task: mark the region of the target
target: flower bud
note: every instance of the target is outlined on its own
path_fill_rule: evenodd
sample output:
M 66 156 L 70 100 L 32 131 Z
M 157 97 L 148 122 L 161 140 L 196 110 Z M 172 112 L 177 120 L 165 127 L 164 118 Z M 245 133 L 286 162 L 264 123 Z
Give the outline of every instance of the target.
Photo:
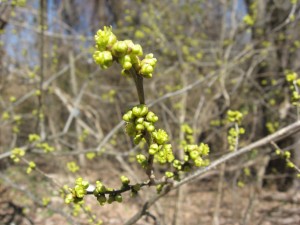
M 153 112 L 149 111 L 146 117 L 146 119 L 149 123 L 150 122 L 154 123 L 158 121 L 158 118 Z
M 94 60 L 102 69 L 106 69 L 111 66 L 113 62 L 113 58 L 111 52 L 107 51 L 103 51 L 103 52 L 96 51 L 93 56 Z
M 114 200 L 118 202 L 121 203 L 123 199 L 122 200 L 122 195 L 120 194 L 116 194 L 114 198 L 116 199 Z
M 67 195 L 65 199 L 65 203 L 67 204 L 71 204 L 69 203 L 73 202 L 73 196 L 71 193 Z
M 154 57 L 153 53 L 150 53 L 146 55 L 145 58 L 146 59 L 152 59 Z
M 96 48 L 101 51 L 103 51 L 110 47 L 111 46 L 116 43 L 117 39 L 115 35 L 112 32 L 112 28 L 110 27 L 104 27 L 104 29 L 102 30 L 98 30 L 95 36 Z
M 141 109 L 139 106 L 135 106 L 134 108 L 133 106 L 132 112 L 135 117 L 140 117 Z
M 151 125 L 146 126 L 147 131 L 149 132 L 153 132 L 155 129 L 154 125 L 150 124 Z
M 184 161 L 187 162 L 189 161 L 189 156 L 188 155 L 184 155 Z
M 152 77 L 152 73 L 154 69 L 150 64 L 145 64 L 141 67 L 140 72 L 140 73 L 143 77 L 147 78 L 151 78 Z
M 81 186 L 76 185 L 75 188 L 74 187 L 76 197 L 81 198 L 83 198 L 86 193 L 86 190 Z
M 133 118 L 134 117 L 132 111 L 131 110 L 129 111 L 125 114 L 123 116 L 123 120 L 126 122 L 130 122 Z
M 185 146 L 184 150 L 185 152 L 189 152 L 197 150 L 198 146 L 196 145 L 189 145 Z
M 99 195 L 97 196 L 97 200 L 102 207 L 106 202 L 107 200 L 104 194 Z
M 165 172 L 166 177 L 168 178 L 172 178 L 174 175 L 174 173 L 172 172 L 166 171 L 168 172 Z
M 142 117 L 138 118 L 137 118 L 135 122 L 138 124 L 143 124 L 144 120 L 144 118 Z
M 84 180 L 83 179 L 82 184 L 83 188 L 86 189 L 89 187 L 89 182 Z
M 123 69 L 128 70 L 130 70 L 132 68 L 132 64 L 130 62 L 126 62 L 122 65 L 123 67 Z
M 127 70 L 131 69 L 132 65 L 130 56 L 128 55 L 127 55 L 120 57 L 119 60 L 118 60 L 121 65 L 122 65 L 123 69 Z
M 124 41 L 127 45 L 129 49 L 130 47 L 131 51 L 134 46 L 134 42 L 133 44 L 132 40 L 124 40 Z
M 163 184 L 158 184 L 157 186 L 156 184 L 156 189 L 158 194 L 161 192 L 164 186 Z
M 143 55 L 143 51 L 141 45 L 137 44 L 135 45 L 134 45 L 132 49 L 132 53 L 136 55 L 141 56 Z
M 132 190 L 136 192 L 138 192 L 140 190 L 141 186 L 140 184 L 134 184 L 136 185 L 132 186 Z
M 174 160 L 173 163 L 173 165 L 176 169 L 181 170 L 182 166 L 180 161 L 178 160 Z
M 203 143 L 202 142 L 199 146 L 199 150 L 200 154 L 204 156 L 208 155 L 210 150 L 208 145 Z
M 112 54 L 116 57 L 121 57 L 125 55 L 126 55 L 128 48 L 128 47 L 125 41 L 117 41 L 113 46 L 112 50 Z
M 107 190 L 105 186 L 99 181 L 96 181 L 96 187 L 94 192 L 94 196 L 96 193 L 96 195 L 100 193 L 100 194 L 105 192 Z
M 147 115 L 148 111 L 148 107 L 145 105 L 143 104 L 138 106 L 141 108 L 140 116 L 143 117 Z
M 202 158 L 201 159 L 200 157 L 193 162 L 196 164 L 194 165 L 198 167 L 203 166 L 204 162 Z
M 146 163 L 147 159 L 145 155 L 140 154 L 136 156 L 136 160 L 137 158 L 138 163 L 142 165 Z
M 123 175 L 123 176 L 120 177 L 121 181 L 123 185 L 128 185 L 130 182 L 129 178 Z
M 149 154 L 153 155 L 158 152 L 159 148 L 157 144 L 155 143 L 153 144 L 151 144 L 149 150 Z
M 143 131 L 145 129 L 144 125 L 140 124 L 137 124 L 136 126 L 136 130 L 139 131 Z
M 82 181 L 83 181 L 82 177 L 80 177 L 76 179 L 75 184 L 77 185 L 81 185 Z
M 191 151 L 190 154 L 191 159 L 194 160 L 199 156 L 199 152 L 197 151 Z
M 110 204 L 115 201 L 115 196 L 111 194 L 110 194 L 108 199 L 107 202 L 109 204 Z
M 167 142 L 168 140 L 168 135 L 164 130 L 160 129 L 158 131 L 154 131 L 152 134 L 157 144 L 163 144 Z
M 152 53 L 146 55 L 144 60 L 142 60 L 142 65 L 145 64 L 149 64 L 154 67 L 156 65 L 157 59 L 155 58 L 154 57 Z

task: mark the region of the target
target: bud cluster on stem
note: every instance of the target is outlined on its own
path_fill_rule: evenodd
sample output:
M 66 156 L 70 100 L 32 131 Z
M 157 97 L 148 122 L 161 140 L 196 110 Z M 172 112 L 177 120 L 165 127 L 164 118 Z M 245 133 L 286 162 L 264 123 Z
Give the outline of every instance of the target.
M 147 107 L 144 99 L 143 78 L 152 78 L 153 72 L 157 61 L 152 53 L 148 54 L 142 59 L 143 51 L 141 45 L 135 44 L 130 40 L 119 41 L 112 31 L 112 27 L 104 27 L 104 30 L 99 30 L 95 36 L 96 49 L 93 55 L 94 60 L 101 68 L 106 69 L 112 65 L 114 60 L 122 66 L 121 74 L 133 78 L 135 83 L 140 103 L 129 110 L 123 115 L 123 119 L 126 123 L 126 133 L 133 138 L 133 140 L 136 145 L 142 142 L 146 142 L 147 146 L 147 151 L 141 150 L 136 156 L 137 161 L 145 171 L 149 179 L 140 183 L 130 184 L 130 180 L 125 176 L 120 177 L 122 184 L 119 189 L 107 188 L 101 181 L 97 181 L 93 191 L 88 191 L 89 186 L 88 182 L 84 181 L 80 178 L 77 179 L 75 187 L 69 189 L 70 193 L 66 196 L 65 203 L 75 203 L 82 202 L 84 196 L 88 194 L 93 194 L 97 199 L 100 205 L 104 205 L 105 203 L 122 202 L 122 192 L 131 191 L 131 196 L 135 196 L 143 186 L 156 186 L 157 192 L 161 191 L 165 185 L 173 183 L 171 181 L 180 179 L 180 173 L 187 171 L 193 166 L 207 166 L 209 162 L 208 159 L 203 159 L 209 154 L 209 148 L 206 144 L 200 143 L 200 145 L 192 144 L 188 144 L 184 145 L 184 160 L 175 159 L 172 146 L 169 142 L 169 137 L 166 131 L 156 128 L 155 124 L 158 120 L 158 116 Z M 160 179 L 156 179 L 154 172 L 154 163 L 165 165 L 172 171 L 166 171 Z

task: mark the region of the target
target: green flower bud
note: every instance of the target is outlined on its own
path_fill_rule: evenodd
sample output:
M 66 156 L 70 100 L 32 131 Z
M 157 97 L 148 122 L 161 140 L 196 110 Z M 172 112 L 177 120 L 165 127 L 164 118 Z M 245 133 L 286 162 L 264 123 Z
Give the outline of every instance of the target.
M 133 47 L 134 47 L 134 42 L 133 44 L 132 40 L 124 40 L 124 41 L 127 45 L 129 49 L 130 47 L 131 52 Z
M 198 147 L 197 145 L 187 145 L 186 147 L 185 145 L 184 151 L 187 152 L 196 151 Z
M 148 111 L 148 107 L 146 105 L 143 104 L 133 107 L 132 111 L 134 116 L 139 117 L 143 117 L 147 115 Z
M 99 51 L 95 51 L 93 55 L 93 58 L 96 64 L 100 65 L 102 61 L 101 62 L 101 57 L 100 56 L 101 52 Z
M 152 125 L 150 122 L 144 121 L 143 122 L 142 124 L 146 127 L 146 129 L 151 125 Z M 144 119 L 142 116 L 143 121 Z
M 154 128 L 153 124 L 146 122 L 144 122 L 144 126 L 145 126 L 148 132 L 151 132 L 155 130 L 155 126 Z
M 81 186 L 76 185 L 75 188 L 74 187 L 76 197 L 81 198 L 83 198 L 86 193 L 86 190 Z
M 204 163 L 203 159 L 199 157 L 199 158 L 194 161 L 195 165 L 195 166 L 200 167 L 204 165 Z
M 122 65 L 123 69 L 127 70 L 131 69 L 132 65 L 130 56 L 129 55 L 125 55 L 125 56 L 119 58 L 119 60 L 118 60 L 121 65 Z
M 115 196 L 111 194 L 110 194 L 108 199 L 107 202 L 109 204 L 110 204 L 115 201 Z
M 243 114 L 241 112 L 237 111 L 228 110 L 227 114 L 227 118 L 229 122 L 235 122 L 240 123 L 243 118 Z
M 163 156 L 159 155 L 155 155 L 155 158 L 159 163 L 164 164 L 167 162 L 166 158 Z
M 128 70 L 130 70 L 132 68 L 132 64 L 130 62 L 126 62 L 122 65 L 123 67 L 123 69 Z
M 181 170 L 182 169 L 182 165 L 180 161 L 178 160 L 174 160 L 173 163 L 173 165 L 176 169 Z
M 168 135 L 164 130 L 160 129 L 157 131 L 152 132 L 152 134 L 156 142 L 157 143 L 161 145 L 167 142 L 168 140 Z
M 123 119 L 125 122 L 129 122 L 133 120 L 134 116 L 133 117 L 133 113 L 130 109 L 126 114 L 123 115 Z
M 83 180 L 80 176 L 79 178 L 76 179 L 75 184 L 77 185 L 81 185 Z
M 153 67 L 155 67 L 157 60 L 156 58 L 153 58 L 153 54 L 149 54 L 144 57 L 146 58 L 142 60 L 141 64 L 142 66 L 146 64 L 148 64 L 152 66 Z
M 206 156 L 208 155 L 210 150 L 208 145 L 203 143 L 202 142 L 199 146 L 199 151 L 201 155 Z
M 89 186 L 89 182 L 88 181 L 84 181 L 83 179 L 82 184 L 83 188 L 87 189 Z
M 138 192 L 140 190 L 141 186 L 140 184 L 136 184 L 132 186 L 132 190 L 136 192 Z
M 154 57 L 153 53 L 150 53 L 146 55 L 145 58 L 146 59 L 152 59 Z
M 156 184 L 156 189 L 158 194 L 161 192 L 164 186 L 163 184 L 158 184 L 157 186 Z
M 152 66 L 149 64 L 145 64 L 141 67 L 140 72 L 140 73 L 143 77 L 148 78 L 152 78 L 152 73 L 154 69 L 153 66 Z
M 69 203 L 73 202 L 73 196 L 71 193 L 67 195 L 65 199 L 65 203 L 67 204 L 71 204 Z
M 138 118 L 137 118 L 135 122 L 138 124 L 143 124 L 144 120 L 144 118 L 142 117 Z
M 145 164 L 147 161 L 147 159 L 145 155 L 141 154 L 140 154 L 136 156 L 137 162 L 142 165 L 146 165 Z
M 147 115 L 148 111 L 149 111 L 147 106 L 143 104 L 138 106 L 141 108 L 140 116 L 143 117 Z
M 135 45 L 134 45 L 132 49 L 132 53 L 136 55 L 141 56 L 143 55 L 143 51 L 141 45 L 137 44 Z
M 136 106 L 134 108 L 133 106 L 132 112 L 135 117 L 140 117 L 141 109 L 140 107 Z
M 169 163 L 173 162 L 173 161 L 175 158 L 173 154 L 174 153 L 170 153 L 168 154 L 167 155 L 167 160 Z
M 137 124 L 136 126 L 136 130 L 139 131 L 143 131 L 145 129 L 144 125 L 140 124 Z
M 139 65 L 140 65 L 140 60 L 138 56 L 136 55 L 131 55 L 133 54 L 130 55 L 131 61 L 131 62 L 134 66 L 134 64 Z
M 191 159 L 194 160 L 199 156 L 199 152 L 197 151 L 191 151 L 190 154 Z
M 189 156 L 187 155 L 184 156 L 184 160 L 185 162 L 189 161 Z
M 98 30 L 95 36 L 96 48 L 101 51 L 103 51 L 105 50 L 116 43 L 117 39 L 115 35 L 112 32 L 112 28 L 110 27 L 104 27 L 104 29 L 102 30 Z
M 121 57 L 125 55 L 126 55 L 126 54 L 128 50 L 128 46 L 125 41 L 118 41 L 113 45 L 112 50 L 112 54 L 116 57 Z
M 151 125 L 146 126 L 147 131 L 149 132 L 153 132 L 155 129 L 154 125 L 150 124 Z
M 101 51 L 103 52 L 96 51 L 93 56 L 94 60 L 102 69 L 106 69 L 111 66 L 113 62 L 113 58 L 111 52 L 107 51 Z
M 149 152 L 150 155 L 155 155 L 156 153 L 156 151 L 155 150 L 150 148 L 148 152 Z
M 121 203 L 123 199 L 122 200 L 122 195 L 120 194 L 116 194 L 115 198 L 114 196 L 115 200 L 116 201 L 118 202 Z
M 128 185 L 130 182 L 129 178 L 123 175 L 123 176 L 120 177 L 121 181 L 123 185 Z
M 150 122 L 154 123 L 158 121 L 158 118 L 153 112 L 149 111 L 146 117 L 146 119 L 149 123 Z
M 99 195 L 97 196 L 97 200 L 102 207 L 106 202 L 107 200 L 104 194 Z
M 153 144 L 151 144 L 149 150 L 149 154 L 153 155 L 157 153 L 159 149 L 158 145 L 155 143 Z
M 172 172 L 166 171 L 168 172 L 165 172 L 166 177 L 168 178 L 172 178 L 174 175 L 174 173 Z
M 107 190 L 106 188 L 100 181 L 96 181 L 96 187 L 94 191 L 94 195 L 101 194 L 101 193 L 105 193 Z
M 28 138 L 30 143 L 32 143 L 40 140 L 41 138 L 39 135 L 35 134 L 30 134 Z

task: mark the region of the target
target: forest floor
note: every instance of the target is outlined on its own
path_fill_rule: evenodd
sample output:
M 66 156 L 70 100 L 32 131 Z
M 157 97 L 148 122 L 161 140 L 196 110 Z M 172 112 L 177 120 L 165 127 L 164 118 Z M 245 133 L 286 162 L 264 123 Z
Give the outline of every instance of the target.
M 143 217 L 137 224 L 157 224 L 164 225 L 175 224 L 175 219 L 179 225 L 207 225 L 214 224 L 226 225 L 271 225 L 275 224 L 282 225 L 286 224 L 295 225 L 300 224 L 300 191 L 291 190 L 284 192 L 278 192 L 273 184 L 259 190 L 255 187 L 255 183 L 245 183 L 245 187 L 240 187 L 232 182 L 233 181 L 225 176 L 222 192 L 218 191 L 219 180 L 217 175 L 193 182 L 182 187 L 180 201 L 178 201 L 178 190 L 172 191 L 167 195 L 159 200 L 155 205 L 150 208 L 148 216 Z M 46 186 L 41 181 L 37 186 L 42 188 L 41 193 L 34 193 L 31 197 L 29 190 L 25 184 L 14 188 L 6 182 L 0 183 L 0 224 L 21 224 L 52 225 L 68 224 L 67 216 L 59 214 L 63 211 L 71 215 L 72 211 L 64 204 L 57 191 L 51 193 L 57 197 L 51 197 L 51 201 L 48 208 L 39 206 L 33 203 L 33 199 L 35 195 L 45 196 Z M 91 207 L 91 212 L 105 224 L 122 224 L 136 213 L 141 207 L 145 201 L 155 195 L 155 188 L 150 188 L 151 190 L 142 190 L 137 197 L 131 198 L 128 194 L 124 194 L 124 199 L 122 204 L 114 202 L 101 207 L 92 195 L 85 198 L 85 205 Z M 81 176 L 94 180 L 100 179 L 109 186 L 116 187 L 120 186 L 119 175 L 119 169 L 114 162 L 108 160 L 98 165 L 94 165 L 85 171 Z M 74 180 L 74 174 L 65 175 L 57 174 L 51 174 L 60 183 L 68 183 L 71 185 Z M 73 220 L 80 224 L 88 224 L 86 214 L 79 213 L 80 215 L 76 217 L 72 216 Z M 22 184 L 22 176 L 18 177 L 17 173 L 9 173 L 13 174 L 14 182 Z M 142 176 L 137 168 L 133 168 L 133 171 L 137 177 Z

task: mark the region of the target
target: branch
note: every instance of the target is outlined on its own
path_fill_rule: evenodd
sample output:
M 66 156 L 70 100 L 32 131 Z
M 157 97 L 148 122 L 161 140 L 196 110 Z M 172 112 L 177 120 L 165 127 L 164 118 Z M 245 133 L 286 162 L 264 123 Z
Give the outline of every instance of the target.
M 221 164 L 239 156 L 243 154 L 247 153 L 256 148 L 258 148 L 273 142 L 280 140 L 293 134 L 300 131 L 300 121 L 298 121 L 293 123 L 288 126 L 283 128 L 276 132 L 261 139 L 242 148 L 234 152 L 231 152 L 218 159 L 213 162 L 208 166 L 195 171 L 195 172 L 190 174 L 183 179 L 179 182 L 175 183 L 175 185 L 171 188 L 167 188 L 160 194 L 155 196 L 145 203 L 143 207 L 131 218 L 124 224 L 127 225 L 133 224 L 139 220 L 155 202 L 172 190 L 176 189 L 183 185 L 191 182 L 195 180 L 204 174 L 213 169 Z

